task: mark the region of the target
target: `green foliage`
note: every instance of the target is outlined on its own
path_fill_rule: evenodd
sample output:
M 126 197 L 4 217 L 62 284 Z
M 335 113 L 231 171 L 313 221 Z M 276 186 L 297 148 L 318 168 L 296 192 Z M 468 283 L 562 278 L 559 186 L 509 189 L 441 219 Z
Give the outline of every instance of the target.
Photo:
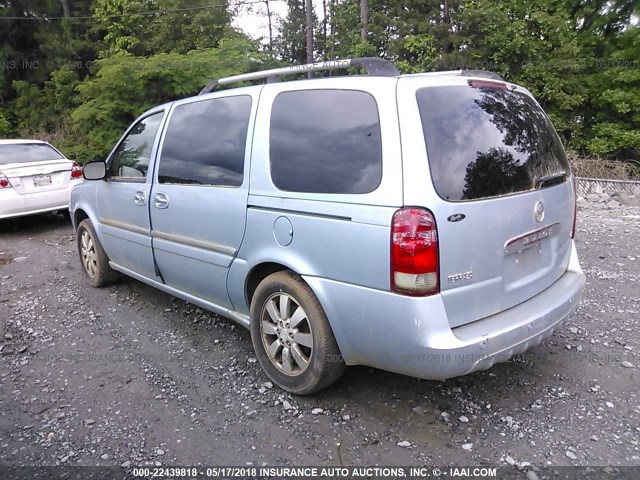
M 76 71 L 64 67 L 52 72 L 50 79 L 45 84 L 44 88 L 40 89 L 36 85 L 23 80 L 17 80 L 13 82 L 13 88 L 17 94 L 17 98 L 11 103 L 10 110 L 15 118 L 16 130 L 24 136 L 31 136 L 31 132 L 46 131 L 53 131 L 68 121 L 69 110 L 74 106 L 74 91 L 78 83 Z
M 257 52 L 257 46 L 233 30 L 230 25 L 231 14 L 224 0 L 212 8 L 207 0 L 83 0 L 61 2 L 52 0 L 36 1 L 25 0 L 0 6 L 0 16 L 64 16 L 61 4 L 65 3 L 71 16 L 97 15 L 96 19 L 85 21 L 4 21 L 0 30 L 0 53 L 10 67 L 0 70 L 0 103 L 4 103 L 0 121 L 0 136 L 17 136 L 42 138 L 53 141 L 70 157 L 84 162 L 105 154 L 132 120 L 149 107 L 196 93 L 212 78 L 238 73 L 238 69 L 249 70 L 263 58 Z M 23 68 L 25 62 L 38 61 L 38 68 Z M 160 10 L 166 12 L 153 15 L 141 15 L 146 12 Z
M 596 62 L 596 71 L 589 78 L 591 95 L 589 99 L 589 115 L 586 120 L 587 126 L 587 133 L 579 142 L 582 151 L 614 157 L 640 159 L 640 29 L 636 27 L 625 31 L 616 38 L 616 48 L 608 59 Z
M 45 84 L 44 92 L 47 99 L 47 103 L 56 115 L 62 115 L 76 105 L 75 90 L 79 83 L 77 72 L 66 66 L 52 72 L 51 77 Z
M 287 64 L 307 64 L 306 47 L 306 19 L 305 0 L 286 0 L 289 8 L 288 14 L 282 21 L 280 28 L 280 37 L 276 43 L 280 58 Z
M 80 104 L 71 115 L 75 126 L 86 133 L 86 142 L 95 157 L 106 154 L 121 134 L 124 128 L 145 110 L 156 105 L 195 94 L 212 79 L 231 75 L 241 71 L 248 71 L 257 58 L 255 45 L 241 37 L 225 39 L 218 48 L 191 51 L 184 55 L 176 53 L 160 53 L 145 58 L 123 53 L 98 61 L 96 75 L 82 82 L 77 88 Z
M 112 55 L 126 53 L 145 56 L 162 52 L 172 52 L 185 53 L 192 50 L 216 47 L 227 33 L 230 17 L 225 1 L 216 2 L 219 7 L 211 8 L 211 2 L 204 0 L 94 0 L 94 15 L 100 16 L 94 31 L 101 34 L 104 46 L 101 53 L 102 58 Z M 166 12 L 153 15 L 141 15 L 151 11 L 161 11 Z M 179 13 L 174 10 L 184 10 Z M 185 11 L 191 8 L 196 10 Z
M 465 30 L 463 36 L 475 58 L 471 59 L 471 63 L 486 65 L 510 81 L 526 86 L 553 118 L 556 128 L 567 143 L 581 130 L 579 113 L 586 99 L 583 77 L 588 59 L 579 43 L 578 32 L 570 27 L 571 20 L 561 3 L 552 1 L 533 3 L 521 1 L 501 2 L 492 2 L 488 0 L 475 0 L 464 7 L 463 15 L 472 19 L 469 23 L 475 27 L 471 30 Z
M 334 33 L 329 35 L 326 44 L 326 51 L 324 56 L 329 59 L 344 58 L 350 58 L 354 56 L 355 48 L 360 42 L 360 13 L 359 2 L 353 1 L 346 1 L 338 3 L 333 3 L 329 8 L 330 21 Z
M 426 34 L 409 35 L 404 38 L 402 42 L 402 49 L 409 55 L 411 59 L 404 58 L 396 61 L 397 68 L 403 73 L 416 73 L 433 70 L 433 62 L 438 55 L 438 51 L 436 39 L 430 34 Z
M 10 136 L 12 132 L 12 127 L 8 117 L 6 113 L 2 111 L 0 111 L 0 138 Z
M 445 2 L 438 0 L 369 0 L 369 29 L 367 53 L 391 59 L 402 73 L 444 70 L 478 69 L 495 71 L 508 80 L 526 87 L 531 91 L 549 114 L 566 145 L 584 154 L 598 154 L 623 158 L 640 158 L 638 146 L 640 99 L 638 84 L 640 53 L 639 28 L 631 25 L 631 17 L 638 4 L 637 0 L 541 0 L 537 2 L 514 0 L 499 2 L 492 0 L 452 0 Z M 351 57 L 363 52 L 359 27 L 359 0 L 342 0 L 331 9 L 331 21 L 337 32 L 326 42 L 334 53 L 330 57 Z
M 50 109 L 46 102 L 41 90 L 35 85 L 23 80 L 17 80 L 13 82 L 13 87 L 16 92 L 17 97 L 11 105 L 11 109 L 14 113 L 16 118 L 16 129 L 20 131 L 26 131 L 28 132 L 38 130 L 45 126 Z
M 212 78 L 276 66 L 306 62 L 306 16 L 304 0 L 287 0 L 288 13 L 278 25 L 273 50 L 249 41 L 230 26 L 234 2 L 203 0 L 17 0 L 0 4 L 0 136 L 35 136 L 53 140 L 68 154 L 83 162 L 106 153 L 125 128 L 139 113 L 152 106 L 195 93 Z M 638 0 L 501 0 L 368 0 L 369 23 L 366 42 L 360 38 L 360 0 L 326 0 L 329 7 L 328 29 L 314 17 L 315 59 L 326 59 L 374 56 L 391 59 L 402 73 L 468 68 L 492 70 L 530 90 L 548 112 L 567 147 L 583 155 L 592 154 L 621 159 L 640 159 L 640 37 Z M 85 20 L 5 20 L 1 17 L 60 17 L 64 15 L 98 17 Z

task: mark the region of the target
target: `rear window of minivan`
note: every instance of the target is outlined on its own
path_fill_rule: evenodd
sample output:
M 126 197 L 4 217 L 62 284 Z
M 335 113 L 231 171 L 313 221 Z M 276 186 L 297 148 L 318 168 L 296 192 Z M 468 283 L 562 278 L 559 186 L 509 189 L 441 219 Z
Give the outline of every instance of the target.
M 420 114 L 433 184 L 440 197 L 449 201 L 466 201 L 512 194 L 550 186 L 564 182 L 569 174 L 568 162 L 561 142 L 550 120 L 533 98 L 521 91 L 504 88 L 463 86 L 426 87 L 418 90 L 416 96 Z

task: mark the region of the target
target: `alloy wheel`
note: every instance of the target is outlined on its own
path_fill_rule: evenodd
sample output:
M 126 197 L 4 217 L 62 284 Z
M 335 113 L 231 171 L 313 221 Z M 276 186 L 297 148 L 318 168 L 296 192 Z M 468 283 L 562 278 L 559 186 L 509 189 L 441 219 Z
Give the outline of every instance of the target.
M 270 296 L 262 307 L 260 325 L 261 338 L 268 357 L 272 364 L 280 371 L 289 376 L 296 376 L 302 374 L 309 366 L 313 352 L 313 334 L 307 314 L 299 303 L 291 296 L 280 291 Z
M 91 278 L 95 277 L 98 269 L 97 260 L 97 255 L 94 242 L 92 237 L 88 231 L 84 230 L 81 235 L 81 258 L 83 266 L 86 272 Z

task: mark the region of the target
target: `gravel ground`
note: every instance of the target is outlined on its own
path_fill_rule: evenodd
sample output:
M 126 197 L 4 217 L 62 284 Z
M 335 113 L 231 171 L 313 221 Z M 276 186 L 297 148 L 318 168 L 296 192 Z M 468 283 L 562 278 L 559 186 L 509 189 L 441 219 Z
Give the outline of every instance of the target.
M 508 465 L 543 474 L 548 466 L 584 465 L 640 465 L 640 281 L 640 206 L 625 206 L 599 195 L 580 201 L 577 245 L 588 280 L 586 295 L 574 316 L 560 332 L 527 354 L 483 372 L 443 382 L 423 381 L 364 367 L 351 367 L 337 385 L 313 397 L 296 398 L 271 385 L 255 360 L 248 332 L 231 322 L 128 278 L 106 289 L 93 289 L 85 283 L 77 257 L 72 229 L 63 218 L 52 214 L 0 222 L 0 465 Z

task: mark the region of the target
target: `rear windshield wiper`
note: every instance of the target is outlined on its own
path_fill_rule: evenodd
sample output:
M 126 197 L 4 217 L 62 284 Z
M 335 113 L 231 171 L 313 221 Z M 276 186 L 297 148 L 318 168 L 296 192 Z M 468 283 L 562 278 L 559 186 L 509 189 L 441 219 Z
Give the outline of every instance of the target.
M 563 172 L 564 173 L 560 173 L 541 177 L 536 178 L 534 181 L 534 188 L 539 189 L 563 183 L 567 180 L 567 174 Z

